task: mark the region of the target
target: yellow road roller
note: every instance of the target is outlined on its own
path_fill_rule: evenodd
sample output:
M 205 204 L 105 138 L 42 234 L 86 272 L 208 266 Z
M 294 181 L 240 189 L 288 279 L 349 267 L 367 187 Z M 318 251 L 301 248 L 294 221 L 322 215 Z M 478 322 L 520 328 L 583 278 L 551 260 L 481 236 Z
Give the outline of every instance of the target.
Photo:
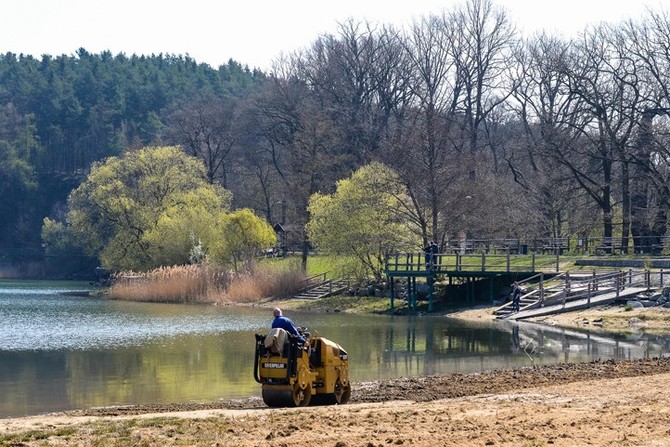
M 268 335 L 255 334 L 256 340 L 254 374 L 255 380 L 262 385 L 262 397 L 265 404 L 271 407 L 298 407 L 312 405 L 344 404 L 350 400 L 351 388 L 348 375 L 348 354 L 342 347 L 326 338 L 303 331 L 301 337 L 294 336 L 282 329 L 277 328 L 271 330 Z

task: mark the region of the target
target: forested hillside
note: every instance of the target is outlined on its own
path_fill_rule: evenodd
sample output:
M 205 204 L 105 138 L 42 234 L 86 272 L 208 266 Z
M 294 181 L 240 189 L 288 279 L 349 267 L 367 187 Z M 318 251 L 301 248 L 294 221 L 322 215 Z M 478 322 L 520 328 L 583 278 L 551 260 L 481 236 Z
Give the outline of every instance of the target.
M 147 145 L 154 145 L 165 139 L 170 118 L 176 111 L 186 111 L 197 98 L 204 98 L 212 103 L 230 101 L 245 97 L 258 86 L 263 76 L 233 61 L 216 69 L 182 56 L 137 56 L 113 55 L 109 53 L 91 54 L 81 48 L 74 56 L 43 57 L 39 59 L 9 53 L 0 56 L 0 150 L 2 178 L 0 185 L 0 257 L 39 257 L 41 253 L 40 233 L 43 217 L 62 217 L 68 193 L 84 179 L 93 162 Z
M 596 26 L 569 40 L 546 34 L 520 37 L 505 10 L 489 0 L 471 0 L 457 8 L 419 19 L 409 28 L 376 27 L 354 20 L 341 24 L 338 34 L 317 37 L 310 47 L 279 61 L 272 73 L 251 72 L 235 61 L 216 69 L 182 56 L 138 56 L 91 54 L 82 49 L 72 56 L 34 58 L 11 54 L 0 55 L 0 204 L 0 256 L 41 255 L 40 231 L 43 218 L 62 219 L 68 193 L 84 179 L 93 162 L 149 145 L 178 145 L 205 163 L 208 179 L 233 192 L 233 208 L 250 207 L 273 223 L 299 228 L 308 222 L 307 205 L 313 193 L 333 193 L 337 182 L 370 162 L 381 162 L 393 169 L 407 194 L 394 212 L 411 222 L 422 240 L 434 239 L 444 247 L 448 240 L 463 234 L 474 237 L 614 237 L 644 252 L 666 233 L 670 204 L 668 135 L 670 96 L 670 18 L 666 12 L 649 12 L 643 19 Z

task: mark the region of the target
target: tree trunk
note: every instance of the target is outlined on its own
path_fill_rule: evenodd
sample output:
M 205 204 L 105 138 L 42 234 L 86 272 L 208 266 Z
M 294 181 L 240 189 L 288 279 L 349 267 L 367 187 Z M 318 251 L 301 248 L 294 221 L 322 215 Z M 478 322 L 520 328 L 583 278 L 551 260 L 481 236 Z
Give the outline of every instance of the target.
M 656 247 L 660 245 L 660 237 L 665 234 L 667 216 L 660 208 L 652 220 L 648 200 L 648 194 L 650 186 L 647 177 L 651 171 L 649 168 L 652 136 L 652 121 L 657 112 L 648 110 L 642 113 L 639 129 L 639 135 L 636 154 L 637 162 L 634 166 L 634 172 L 630 197 L 630 211 L 631 215 L 630 224 L 635 249 L 636 253 L 652 253 Z
M 628 161 L 622 161 L 622 177 L 621 181 L 622 197 L 622 232 L 621 241 L 622 253 L 628 253 L 629 234 L 630 222 L 630 175 Z
M 306 272 L 307 270 L 307 263 L 309 251 L 309 246 L 310 244 L 307 236 L 307 232 L 303 230 L 302 254 L 301 261 L 301 266 L 303 271 Z
M 603 160 L 603 176 L 602 199 L 603 225 L 603 235 L 606 240 L 610 241 L 609 243 L 610 247 L 607 248 L 607 252 L 611 254 L 612 250 L 611 244 L 613 233 L 613 220 L 611 200 L 611 171 L 612 163 L 610 159 Z

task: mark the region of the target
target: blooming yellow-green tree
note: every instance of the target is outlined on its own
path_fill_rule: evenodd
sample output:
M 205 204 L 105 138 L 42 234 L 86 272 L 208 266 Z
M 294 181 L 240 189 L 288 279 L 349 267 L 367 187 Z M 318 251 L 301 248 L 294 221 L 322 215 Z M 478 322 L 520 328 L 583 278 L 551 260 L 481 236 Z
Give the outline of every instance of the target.
M 220 224 L 220 237 L 210 252 L 211 258 L 215 261 L 225 264 L 231 264 L 236 271 L 259 255 L 263 249 L 272 248 L 276 243 L 276 233 L 266 220 L 259 217 L 250 209 L 240 209 L 224 216 Z
M 188 263 L 190 254 L 195 244 L 211 246 L 220 235 L 220 226 L 230 206 L 231 194 L 222 188 L 208 183 L 204 166 L 201 161 L 185 154 L 177 147 L 153 147 L 130 152 L 121 157 L 112 157 L 102 162 L 94 164 L 88 177 L 68 198 L 67 222 L 55 222 L 45 218 L 43 234 L 47 244 L 57 245 L 58 241 L 48 239 L 68 236 L 69 241 L 84 249 L 87 254 L 98 257 L 103 266 L 114 269 L 134 269 L 145 270 L 160 266 Z
M 392 252 L 412 250 L 421 244 L 404 211 L 407 198 L 394 170 L 380 163 L 372 163 L 359 169 L 348 178 L 339 181 L 335 192 L 329 195 L 315 194 L 311 196 L 308 208 L 310 219 L 307 225 L 308 235 L 313 244 L 325 252 L 342 255 L 354 256 L 368 272 L 378 280 L 382 279 L 385 256 Z

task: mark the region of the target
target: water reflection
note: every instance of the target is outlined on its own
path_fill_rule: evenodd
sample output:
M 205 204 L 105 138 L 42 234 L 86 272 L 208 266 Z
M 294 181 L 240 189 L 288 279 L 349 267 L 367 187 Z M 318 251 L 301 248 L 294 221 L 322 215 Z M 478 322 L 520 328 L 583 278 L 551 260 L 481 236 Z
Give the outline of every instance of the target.
M 33 287 L 29 293 L 21 285 L 3 288 L 0 281 L 0 418 L 78 408 L 112 405 L 202 401 L 259 396 L 260 389 L 253 379 L 254 332 L 265 332 L 273 319 L 269 310 L 246 307 L 185 306 L 118 302 L 60 295 L 51 286 Z M 605 335 L 596 332 L 569 330 L 526 323 L 484 322 L 475 323 L 439 317 L 398 317 L 354 315 L 341 313 L 307 314 L 288 311 L 289 316 L 298 324 L 306 326 L 339 343 L 350 353 L 352 381 L 361 381 L 404 376 L 470 372 L 547 363 L 650 357 L 668 352 L 669 337 L 643 335 Z

